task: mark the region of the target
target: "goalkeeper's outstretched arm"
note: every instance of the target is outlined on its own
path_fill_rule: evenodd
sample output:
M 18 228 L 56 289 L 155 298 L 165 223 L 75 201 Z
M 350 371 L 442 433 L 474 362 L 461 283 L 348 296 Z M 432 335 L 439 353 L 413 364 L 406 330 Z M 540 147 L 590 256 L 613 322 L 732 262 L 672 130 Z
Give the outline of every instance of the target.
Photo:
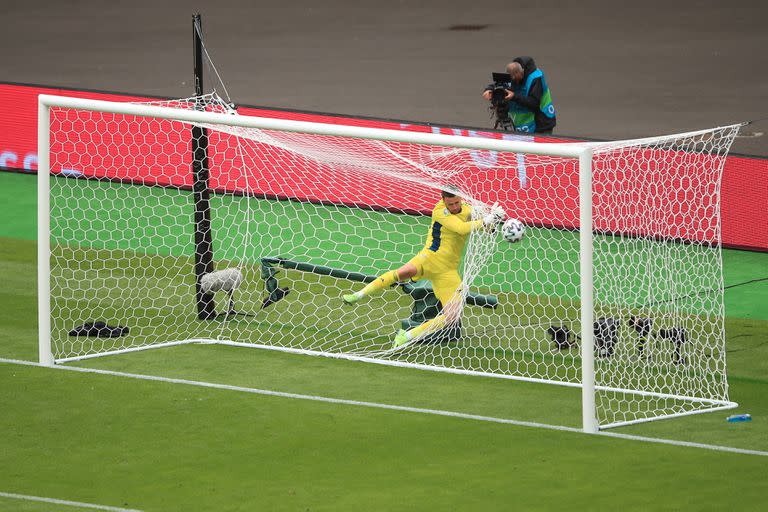
M 449 216 L 440 219 L 440 224 L 446 229 L 460 235 L 466 235 L 475 230 L 480 229 L 484 226 L 484 221 L 482 220 L 465 221 L 456 216 Z
M 506 214 L 501 206 L 494 205 L 489 212 L 481 219 L 466 222 L 455 216 L 444 217 L 440 219 L 440 224 L 445 228 L 455 233 L 462 235 L 467 235 L 472 231 L 485 228 L 490 229 L 495 228 L 498 224 L 503 223 L 506 218 Z

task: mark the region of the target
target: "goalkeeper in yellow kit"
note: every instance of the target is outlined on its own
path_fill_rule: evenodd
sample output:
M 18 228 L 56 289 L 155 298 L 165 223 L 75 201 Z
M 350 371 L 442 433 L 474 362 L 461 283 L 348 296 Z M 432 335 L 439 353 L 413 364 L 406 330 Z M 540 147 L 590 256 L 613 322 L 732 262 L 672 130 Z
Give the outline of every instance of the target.
M 431 223 L 425 246 L 415 257 L 398 269 L 385 273 L 359 291 L 342 297 L 345 303 L 352 304 L 368 295 L 382 291 L 398 282 L 425 279 L 431 281 L 434 293 L 443 306 L 441 314 L 407 331 L 401 329 L 395 337 L 393 347 L 399 347 L 420 336 L 438 331 L 448 324 L 458 320 L 461 310 L 461 283 L 458 267 L 469 233 L 478 229 L 493 229 L 505 219 L 506 215 L 502 208 L 495 205 L 483 219 L 471 220 L 471 207 L 458 196 L 443 190 L 442 197 L 433 210 Z

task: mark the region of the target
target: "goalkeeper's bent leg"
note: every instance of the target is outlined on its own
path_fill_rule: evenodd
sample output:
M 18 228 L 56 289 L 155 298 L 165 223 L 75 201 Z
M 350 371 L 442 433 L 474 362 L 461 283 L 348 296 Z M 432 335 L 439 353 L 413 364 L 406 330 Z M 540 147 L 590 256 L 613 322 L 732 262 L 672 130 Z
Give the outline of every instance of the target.
M 412 340 L 425 334 L 429 334 L 437 331 L 445 327 L 446 319 L 445 315 L 441 314 L 434 318 L 425 322 L 414 328 L 408 331 L 400 330 L 395 337 L 393 344 L 393 348 L 401 346 Z
M 399 331 L 394 339 L 393 348 L 403 345 L 416 338 L 436 332 L 444 328 L 447 323 L 457 321 L 461 313 L 460 301 L 452 299 L 444 309 L 442 313 L 431 319 L 408 331 Z
M 381 291 L 400 281 L 399 275 L 397 270 L 393 270 L 385 273 L 378 277 L 373 281 L 369 283 L 361 290 L 355 293 L 343 296 L 343 300 L 348 303 L 354 303 L 364 297 Z
M 430 334 L 443 328 L 446 323 L 446 316 L 443 314 L 438 314 L 435 318 L 431 319 L 408 331 L 407 335 L 409 340 L 426 334 Z

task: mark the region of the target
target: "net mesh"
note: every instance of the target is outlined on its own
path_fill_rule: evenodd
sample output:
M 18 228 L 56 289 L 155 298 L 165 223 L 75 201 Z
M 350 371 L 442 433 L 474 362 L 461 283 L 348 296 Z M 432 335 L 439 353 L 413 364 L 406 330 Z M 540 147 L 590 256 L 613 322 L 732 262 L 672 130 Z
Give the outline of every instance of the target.
M 195 301 L 195 211 L 191 126 L 183 122 L 53 107 L 51 114 L 51 333 L 55 359 L 61 360 L 189 340 L 231 342 L 552 382 L 578 384 L 581 379 L 579 249 L 579 167 L 576 159 L 213 125 L 207 125 L 212 250 L 215 270 L 238 269 L 243 281 L 231 294 L 215 292 L 217 318 L 200 321 Z M 640 142 L 593 143 L 594 288 L 598 419 L 603 426 L 714 407 L 728 399 L 725 366 L 718 188 L 724 160 L 738 126 Z M 424 246 L 441 189 L 458 193 L 480 219 L 495 202 L 527 226 L 521 242 L 505 243 L 497 232 L 479 229 L 470 233 L 459 270 L 463 283 L 453 299 L 461 306 L 460 318 L 445 329 L 400 348 L 393 348 L 393 334 L 436 315 L 440 309 L 428 282 L 404 282 L 349 307 L 340 295 L 358 290 L 381 273 L 400 267 Z M 226 102 L 210 95 L 155 105 L 238 115 Z M 94 319 L 129 328 L 129 333 L 115 338 L 72 336 L 70 330 Z

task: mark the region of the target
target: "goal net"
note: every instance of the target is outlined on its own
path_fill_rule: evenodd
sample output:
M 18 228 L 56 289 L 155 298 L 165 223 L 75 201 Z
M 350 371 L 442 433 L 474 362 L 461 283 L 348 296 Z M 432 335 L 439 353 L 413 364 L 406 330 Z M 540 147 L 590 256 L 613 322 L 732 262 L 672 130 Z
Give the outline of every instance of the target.
M 504 141 L 310 124 L 278 130 L 279 121 L 241 117 L 216 96 L 142 105 L 52 101 L 41 126 L 41 238 L 51 245 L 41 244 L 41 360 L 60 362 L 184 343 L 215 343 L 249 346 L 407 366 L 579 386 L 585 365 L 595 384 L 595 415 L 601 428 L 731 407 L 726 376 L 722 266 L 720 243 L 720 179 L 724 161 L 738 126 L 636 141 L 574 144 L 533 144 L 505 134 Z M 524 238 L 515 244 L 504 241 L 498 231 L 480 229 L 470 232 L 458 270 L 463 280 L 450 302 L 459 310 L 441 328 L 396 348 L 393 336 L 445 312 L 429 280 L 402 282 L 349 306 L 340 297 L 359 290 L 385 272 L 399 268 L 421 250 L 433 228 L 431 214 L 443 191 L 457 193 L 480 219 L 496 204 L 527 227 Z M 590 153 L 591 185 L 584 197 L 593 207 L 580 212 L 580 172 Z

